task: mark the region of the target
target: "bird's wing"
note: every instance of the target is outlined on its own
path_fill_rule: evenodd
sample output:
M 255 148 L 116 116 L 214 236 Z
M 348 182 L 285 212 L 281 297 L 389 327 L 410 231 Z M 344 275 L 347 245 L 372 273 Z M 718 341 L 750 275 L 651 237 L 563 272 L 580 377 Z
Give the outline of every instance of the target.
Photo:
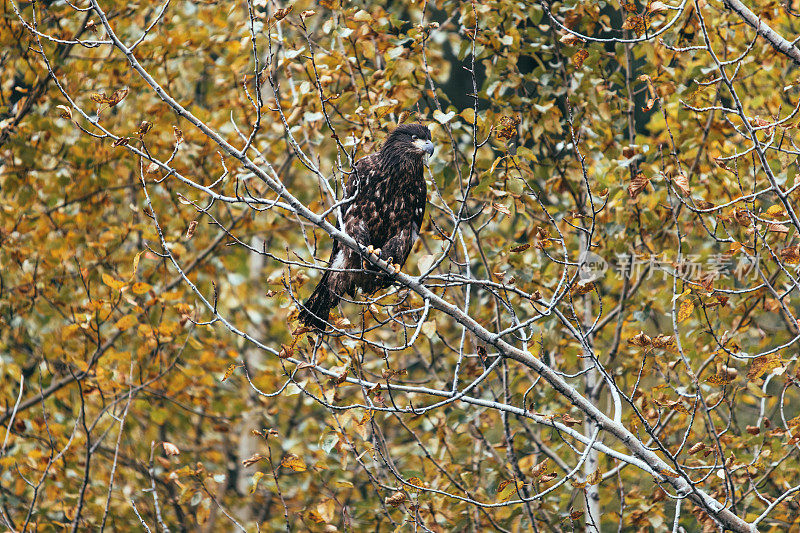
M 377 175 L 378 170 L 377 160 L 374 155 L 370 155 L 361 158 L 355 164 L 353 170 L 345 184 L 345 192 L 348 198 L 355 195 L 360 196 L 369 184 L 371 179 Z

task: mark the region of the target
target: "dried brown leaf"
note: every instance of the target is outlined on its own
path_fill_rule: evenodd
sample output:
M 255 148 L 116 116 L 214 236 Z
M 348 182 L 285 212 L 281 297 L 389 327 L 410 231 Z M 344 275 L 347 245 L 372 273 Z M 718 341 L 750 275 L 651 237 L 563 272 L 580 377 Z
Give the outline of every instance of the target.
M 403 503 L 406 499 L 405 493 L 401 491 L 396 491 L 393 495 L 388 497 L 384 500 L 385 504 L 393 507 L 397 507 Z
M 679 189 L 681 193 L 688 196 L 691 192 L 688 179 L 682 172 L 676 176 L 672 180 L 675 187 Z
M 628 188 L 628 192 L 631 198 L 635 199 L 641 192 L 643 192 L 649 183 L 650 180 L 640 171 L 632 180 Z
M 652 345 L 652 339 L 647 335 L 643 332 L 641 332 L 628 340 L 628 343 L 635 346 L 644 347 Z
M 264 459 L 264 456 L 258 453 L 255 454 L 246 459 L 242 460 L 242 465 L 245 467 L 249 467 Z
M 794 245 L 782 249 L 779 254 L 783 261 L 789 264 L 800 264 L 800 245 Z
M 198 222 L 197 220 L 192 220 L 189 225 L 186 232 L 186 237 L 187 239 L 191 239 L 194 235 Z
M 577 68 L 581 68 L 585 61 L 589 57 L 589 53 L 586 49 L 581 49 L 574 54 L 571 58 L 572 62 Z

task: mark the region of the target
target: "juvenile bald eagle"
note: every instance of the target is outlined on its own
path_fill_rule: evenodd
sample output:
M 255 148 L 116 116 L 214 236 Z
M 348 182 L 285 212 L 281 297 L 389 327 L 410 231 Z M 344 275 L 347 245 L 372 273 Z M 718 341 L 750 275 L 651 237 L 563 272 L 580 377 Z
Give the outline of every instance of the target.
M 343 209 L 344 232 L 389 264 L 396 273 L 405 262 L 419 234 L 425 211 L 427 191 L 422 168 L 434 149 L 429 129 L 420 123 L 400 125 L 390 133 L 379 151 L 358 160 L 345 185 L 345 196 L 352 199 Z M 302 324 L 321 331 L 325 330 L 330 309 L 336 306 L 341 295 L 355 296 L 358 288 L 368 295 L 391 285 L 392 278 L 367 264 L 358 253 L 334 241 L 329 268 L 325 272 L 311 295 L 300 310 L 299 319 Z

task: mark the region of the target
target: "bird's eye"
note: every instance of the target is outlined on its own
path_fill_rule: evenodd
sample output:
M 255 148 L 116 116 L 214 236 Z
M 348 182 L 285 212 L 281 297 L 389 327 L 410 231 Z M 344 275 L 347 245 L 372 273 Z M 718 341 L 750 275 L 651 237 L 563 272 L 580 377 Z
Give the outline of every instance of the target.
M 418 136 L 415 134 L 413 135 L 412 136 L 412 140 L 416 140 L 414 141 L 418 140 Z

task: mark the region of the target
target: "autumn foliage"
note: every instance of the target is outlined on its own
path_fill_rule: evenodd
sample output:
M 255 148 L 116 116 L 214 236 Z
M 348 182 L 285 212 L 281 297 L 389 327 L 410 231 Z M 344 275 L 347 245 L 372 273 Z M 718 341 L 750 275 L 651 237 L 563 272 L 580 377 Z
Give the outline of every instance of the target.
M 526 2 L 438 0 L 415 2 L 310 1 L 58 2 L 5 1 L 0 20 L 0 526 L 7 530 L 218 531 L 567 531 L 680 531 L 790 531 L 800 525 L 800 324 L 800 233 L 797 148 L 800 101 L 795 6 L 777 2 Z M 326 267 L 332 241 L 359 249 L 337 224 L 345 180 L 355 160 L 375 150 L 392 127 L 409 119 L 429 123 L 437 149 L 428 169 L 428 209 L 419 240 L 392 288 L 339 305 L 324 336 L 297 326 L 297 309 Z

